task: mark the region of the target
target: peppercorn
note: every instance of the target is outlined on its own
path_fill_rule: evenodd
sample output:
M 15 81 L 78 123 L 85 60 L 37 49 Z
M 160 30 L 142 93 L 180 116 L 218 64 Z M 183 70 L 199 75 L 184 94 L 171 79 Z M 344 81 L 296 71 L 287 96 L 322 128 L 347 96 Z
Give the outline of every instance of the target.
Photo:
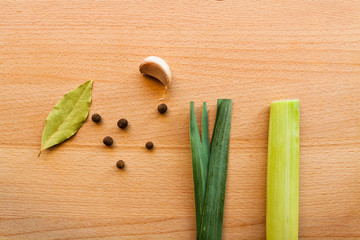
M 122 169 L 125 167 L 125 162 L 123 160 L 119 160 L 119 162 L 118 160 L 116 164 L 117 168 Z
M 158 104 L 158 109 L 159 113 L 164 114 L 167 110 L 167 105 L 163 103 L 159 105 Z
M 117 123 L 118 127 L 122 129 L 125 129 L 127 127 L 128 123 L 128 121 L 124 118 L 120 119 Z
M 92 115 L 92 121 L 97 123 L 101 121 L 101 116 L 98 114 L 96 113 Z
M 150 150 L 151 149 L 153 148 L 154 144 L 150 141 L 148 142 L 147 142 L 145 146 L 146 146 L 146 148 Z
M 111 146 L 113 144 L 113 140 L 110 136 L 106 136 L 103 140 L 103 143 L 107 146 Z

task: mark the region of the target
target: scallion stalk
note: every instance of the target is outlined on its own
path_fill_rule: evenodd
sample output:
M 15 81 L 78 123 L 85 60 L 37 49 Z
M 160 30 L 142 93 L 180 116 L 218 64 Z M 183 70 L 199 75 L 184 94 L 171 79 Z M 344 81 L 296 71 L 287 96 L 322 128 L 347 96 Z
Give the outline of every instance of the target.
M 218 112 L 211 146 L 211 151 L 208 172 L 208 177 L 203 214 L 200 237 L 201 240 L 220 240 L 222 237 L 223 218 L 225 195 L 229 149 L 230 133 L 231 123 L 232 99 L 223 99 L 219 101 L 217 112 Z
M 209 141 L 206 129 L 208 124 L 207 114 L 206 103 L 204 103 L 204 108 L 206 111 L 206 113 L 203 112 L 202 127 L 202 131 L 203 141 L 201 141 L 196 119 L 194 106 L 194 102 L 190 102 L 190 139 L 192 158 L 193 173 L 194 191 L 195 199 L 196 217 L 197 239 L 199 238 L 200 229 L 201 225 L 206 186 L 208 167 L 208 159 L 210 155 L 209 151 L 206 145 Z
M 218 99 L 217 111 L 211 147 L 209 143 L 208 126 L 208 117 L 206 103 L 203 104 L 202 125 L 202 138 L 201 140 L 195 117 L 194 103 L 190 102 L 190 138 L 193 166 L 193 174 L 195 198 L 196 217 L 197 239 L 204 240 L 220 240 L 222 235 L 223 216 L 227 173 L 231 120 L 232 99 Z M 203 172 L 206 168 L 207 172 Z

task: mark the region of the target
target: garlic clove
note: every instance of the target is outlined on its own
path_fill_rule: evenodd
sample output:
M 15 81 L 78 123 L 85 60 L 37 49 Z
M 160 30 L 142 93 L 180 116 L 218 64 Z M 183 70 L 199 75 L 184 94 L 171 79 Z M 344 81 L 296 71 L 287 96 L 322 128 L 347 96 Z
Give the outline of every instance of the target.
M 162 58 L 154 56 L 150 56 L 146 58 L 145 58 L 139 67 L 140 72 L 155 78 L 161 82 L 165 87 L 167 90 L 169 86 L 171 81 L 171 73 L 170 69 L 168 65 Z

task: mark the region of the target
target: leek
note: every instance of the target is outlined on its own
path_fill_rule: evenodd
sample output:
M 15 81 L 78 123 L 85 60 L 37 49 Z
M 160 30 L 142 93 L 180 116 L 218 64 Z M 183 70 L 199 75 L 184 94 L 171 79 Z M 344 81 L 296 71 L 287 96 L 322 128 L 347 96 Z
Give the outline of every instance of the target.
M 272 102 L 270 106 L 270 116 L 269 127 L 268 146 L 267 177 L 266 222 L 266 240 L 298 240 L 298 234 L 299 197 L 299 100 L 284 100 Z

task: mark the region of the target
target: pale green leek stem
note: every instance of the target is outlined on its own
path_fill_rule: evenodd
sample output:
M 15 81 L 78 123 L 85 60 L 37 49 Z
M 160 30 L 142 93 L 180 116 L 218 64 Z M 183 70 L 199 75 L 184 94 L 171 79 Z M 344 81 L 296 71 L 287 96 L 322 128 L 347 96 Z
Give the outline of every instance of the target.
M 299 101 L 297 100 L 273 101 L 270 106 L 270 115 L 268 145 L 267 176 L 266 222 L 266 240 L 298 240 L 298 234 L 299 197 Z

